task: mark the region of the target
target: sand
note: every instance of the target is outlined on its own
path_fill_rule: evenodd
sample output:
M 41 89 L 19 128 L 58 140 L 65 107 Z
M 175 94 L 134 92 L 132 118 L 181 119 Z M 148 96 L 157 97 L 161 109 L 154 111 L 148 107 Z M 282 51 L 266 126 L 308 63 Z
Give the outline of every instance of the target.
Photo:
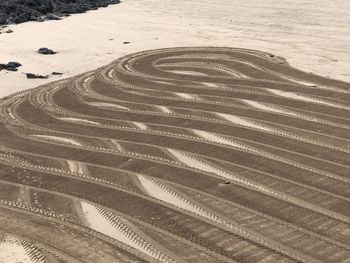
M 349 208 L 350 138 L 350 87 L 348 83 L 305 73 L 273 59 L 267 53 L 243 49 L 207 47 L 152 50 L 131 54 L 107 66 L 61 83 L 51 83 L 29 92 L 10 96 L 2 101 L 0 108 L 0 225 L 11 234 L 22 236 L 35 245 L 25 251 L 30 255 L 37 255 L 38 248 L 43 248 L 42 260 L 59 257 L 68 262 L 71 256 L 85 262 L 108 263 L 153 262 L 153 258 L 165 263 L 262 262 L 346 263 L 350 256 Z M 22 258 L 24 253 L 15 246 L 10 251 L 11 257 Z M 237 77 L 236 72 L 242 73 L 245 77 Z
M 30 257 L 21 244 L 19 239 L 16 238 L 11 236 L 7 236 L 5 240 L 1 243 L 0 244 L 0 262 L 7 263 L 32 263 L 34 262 Z
M 34 135 L 32 136 L 37 137 L 47 139 L 50 141 L 51 140 L 55 142 L 61 142 L 71 144 L 77 146 L 82 146 L 81 144 L 72 139 L 64 138 L 56 136 L 42 135 Z
M 116 222 L 110 221 L 104 216 L 101 213 L 96 207 L 92 205 L 85 202 L 81 202 L 82 210 L 86 219 L 90 223 L 90 228 L 106 235 L 127 245 L 139 250 L 152 257 L 153 255 L 149 253 L 149 251 L 139 244 L 135 238 L 130 237 L 130 233 L 127 233 L 125 229 L 121 229 L 123 225 L 116 227 Z M 126 227 L 124 224 L 124 228 Z
M 275 54 L 286 58 L 290 64 L 304 70 L 346 81 L 350 81 L 350 28 L 346 26 L 350 24 L 349 10 L 350 2 L 340 0 L 328 1 L 299 0 L 293 2 L 282 0 L 245 1 L 241 0 L 124 0 L 121 4 L 79 15 L 74 15 L 61 21 L 50 21 L 42 23 L 30 22 L 10 27 L 15 33 L 0 35 L 0 62 L 17 61 L 23 64 L 18 72 L 0 72 L 0 97 L 25 89 L 32 88 L 38 85 L 74 75 L 100 67 L 123 55 L 142 50 L 178 46 L 227 46 L 257 49 Z M 23 72 L 31 72 L 46 75 L 54 71 L 64 73 L 63 77 L 53 76 L 46 80 L 27 80 Z M 58 54 L 51 56 L 38 55 L 35 51 L 43 46 L 54 49 Z M 122 44 L 128 40 L 131 44 Z

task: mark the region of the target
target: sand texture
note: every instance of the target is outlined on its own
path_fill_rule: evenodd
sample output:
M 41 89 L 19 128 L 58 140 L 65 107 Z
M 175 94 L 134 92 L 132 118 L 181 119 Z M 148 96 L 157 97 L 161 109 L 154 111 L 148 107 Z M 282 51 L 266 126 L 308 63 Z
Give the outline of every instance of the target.
M 348 263 L 350 256 L 350 132 L 350 84 L 308 73 L 290 66 L 282 59 L 261 51 L 219 47 L 178 47 L 152 50 L 129 54 L 108 65 L 72 78 L 48 84 L 3 98 L 0 103 L 0 259 L 6 262 L 45 263 L 83 262 L 112 263 L 150 262 L 181 263 L 245 262 L 254 263 L 298 262 L 311 263 Z
M 15 33 L 0 35 L 0 64 L 15 60 L 23 64 L 18 72 L 0 72 L 0 97 L 25 89 L 30 88 L 59 79 L 59 76 L 51 76 L 46 80 L 27 80 L 23 73 L 30 72 L 43 75 L 50 75 L 53 71 L 64 73 L 63 78 L 79 74 L 103 66 L 121 56 L 143 50 L 167 47 L 186 46 L 225 46 L 257 49 L 286 58 L 291 65 L 310 72 L 350 82 L 350 15 L 349 17 L 350 1 L 338 0 L 298 0 L 294 1 L 280 0 L 165 0 L 124 0 L 121 4 L 79 15 L 74 15 L 61 21 L 50 21 L 42 23 L 30 22 L 11 27 Z M 40 55 L 35 52 L 42 47 L 47 47 L 59 52 L 51 57 Z M 131 44 L 123 44 L 126 40 Z

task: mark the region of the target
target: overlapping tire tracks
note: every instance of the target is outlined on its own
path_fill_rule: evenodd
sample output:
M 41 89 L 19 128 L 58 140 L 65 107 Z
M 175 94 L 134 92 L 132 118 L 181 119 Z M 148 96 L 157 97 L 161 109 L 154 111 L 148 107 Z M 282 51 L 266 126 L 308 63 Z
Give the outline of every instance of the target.
M 229 48 L 199 47 L 195 48 L 174 48 L 146 51 L 126 56 L 100 69 L 66 80 L 46 85 L 5 98 L 1 101 L 0 122 L 0 153 L 1 221 L 16 213 L 10 233 L 4 233 L 4 240 L 20 240 L 34 262 L 338 262 L 350 262 L 350 157 L 350 84 L 306 73 L 291 67 L 282 59 L 259 51 Z M 49 239 L 37 233 L 47 233 L 47 227 L 42 229 L 35 222 L 49 221 L 52 228 L 62 225 L 61 234 L 56 230 L 49 234 Z M 76 241 L 70 240 L 69 232 L 75 233 Z M 67 245 L 54 242 L 67 238 Z M 20 221 L 29 226 L 15 228 Z

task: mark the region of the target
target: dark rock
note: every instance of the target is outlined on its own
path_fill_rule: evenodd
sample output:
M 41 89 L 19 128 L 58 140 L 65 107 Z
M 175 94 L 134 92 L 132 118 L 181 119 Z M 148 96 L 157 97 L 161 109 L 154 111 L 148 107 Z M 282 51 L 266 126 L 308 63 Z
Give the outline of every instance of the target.
M 0 71 L 4 69 L 5 70 L 11 71 L 15 71 L 19 70 L 17 68 L 23 65 L 19 64 L 21 63 L 15 62 L 10 62 L 6 64 L 0 64 Z
M 46 17 L 48 20 L 61 20 L 62 19 L 59 15 L 51 14 L 47 14 Z
M 63 73 L 57 72 L 53 72 L 50 74 L 55 75 L 63 75 Z
M 67 16 L 68 14 L 81 13 L 101 7 L 105 7 L 111 4 L 117 4 L 121 1 L 117 0 L 0 0 L 0 24 L 15 24 L 24 22 L 29 21 L 36 21 L 57 20 L 64 16 Z
M 56 54 L 56 52 L 51 49 L 49 49 L 45 47 L 41 48 L 37 51 L 39 54 L 49 55 Z
M 0 24 L 5 24 L 7 20 L 8 16 L 6 14 L 2 13 L 0 13 Z
M 13 67 L 7 67 L 6 70 L 9 71 L 18 71 L 18 69 Z
M 6 33 L 13 33 L 13 30 L 9 29 L 4 32 Z
M 132 42 L 126 41 L 124 42 L 122 43 L 124 44 L 130 44 Z
M 46 76 L 34 74 L 32 73 L 25 73 L 27 78 L 30 79 L 46 79 L 48 78 L 47 74 Z
M 18 62 L 8 62 L 7 65 L 7 67 L 15 67 L 16 68 L 22 66 L 22 64 Z
M 52 14 L 48 14 L 46 15 L 42 15 L 36 18 L 35 20 L 38 22 L 42 22 L 50 20 L 59 20 L 63 19 L 58 15 Z
M 32 20 L 36 17 L 44 13 L 52 12 L 54 7 L 52 0 L 5 0 L 0 2 L 0 9 L 6 17 L 6 23 L 9 24 L 15 23 L 19 23 Z

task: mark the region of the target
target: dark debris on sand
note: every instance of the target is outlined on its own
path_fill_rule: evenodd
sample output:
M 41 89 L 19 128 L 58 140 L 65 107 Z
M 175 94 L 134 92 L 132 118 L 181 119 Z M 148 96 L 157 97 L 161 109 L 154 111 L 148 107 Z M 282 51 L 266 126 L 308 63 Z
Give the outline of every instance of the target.
M 40 54 L 47 55 L 52 55 L 58 53 L 56 52 L 51 49 L 44 47 L 37 50 L 39 51 L 36 51 Z
M 11 71 L 15 71 L 19 70 L 17 68 L 23 65 L 18 62 L 9 62 L 6 64 L 0 64 L 0 71 L 3 70 Z
M 40 75 L 32 73 L 25 73 L 27 78 L 30 79 L 47 79 L 48 77 L 47 75 L 43 76 L 45 75 Z

